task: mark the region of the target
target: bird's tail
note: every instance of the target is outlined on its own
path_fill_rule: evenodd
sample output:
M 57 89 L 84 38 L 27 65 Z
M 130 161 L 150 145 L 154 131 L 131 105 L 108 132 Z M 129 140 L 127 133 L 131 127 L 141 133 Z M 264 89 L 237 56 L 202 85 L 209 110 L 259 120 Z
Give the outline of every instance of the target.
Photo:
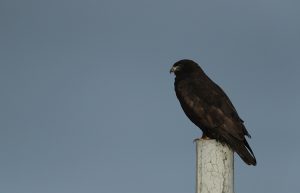
M 253 152 L 251 148 L 245 138 L 244 140 L 244 144 L 240 143 L 239 142 L 237 146 L 235 146 L 236 148 L 235 150 L 239 156 L 240 156 L 243 161 L 249 165 L 253 165 L 255 166 L 257 164 L 256 159 Z
M 226 139 L 224 142 L 230 146 L 233 150 L 234 151 L 238 154 L 245 163 L 249 165 L 253 165 L 255 166 L 257 164 L 256 159 L 253 152 L 246 139 L 244 138 L 242 142 L 241 140 L 236 138 L 229 135 L 225 135 Z

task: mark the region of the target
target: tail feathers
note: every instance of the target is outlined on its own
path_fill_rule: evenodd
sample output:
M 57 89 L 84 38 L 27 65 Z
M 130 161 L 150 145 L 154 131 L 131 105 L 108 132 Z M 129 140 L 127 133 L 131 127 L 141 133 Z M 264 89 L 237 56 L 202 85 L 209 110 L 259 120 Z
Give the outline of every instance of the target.
M 253 165 L 255 166 L 257 164 L 256 159 L 253 152 L 245 138 L 244 143 L 244 144 L 239 143 L 236 147 L 235 151 L 236 151 L 238 155 L 242 158 L 243 161 L 249 165 Z
M 251 148 L 245 138 L 244 141 L 241 141 L 235 138 L 232 138 L 231 136 L 230 140 L 226 140 L 226 142 L 241 158 L 245 163 L 249 165 L 253 165 L 255 166 L 257 164 L 256 159 L 253 152 Z

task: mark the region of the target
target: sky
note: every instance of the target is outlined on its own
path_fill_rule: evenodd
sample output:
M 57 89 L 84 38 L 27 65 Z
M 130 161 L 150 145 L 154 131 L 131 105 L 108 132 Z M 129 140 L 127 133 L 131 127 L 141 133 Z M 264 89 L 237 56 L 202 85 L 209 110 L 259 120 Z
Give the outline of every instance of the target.
M 195 192 L 195 145 L 192 140 L 202 135 L 201 131 L 186 118 L 174 93 L 174 75 L 168 74 L 172 64 L 181 59 L 188 58 L 198 62 L 207 74 L 226 91 L 253 138 L 249 140 L 258 162 L 258 166 L 248 166 L 235 154 L 235 192 L 252 193 L 264 193 L 299 192 L 300 154 L 299 149 L 300 75 L 300 1 L 290 0 L 230 0 L 226 1 L 218 0 L 154 0 L 150 1 L 138 0 L 84 0 L 51 0 L 0 0 L 0 86 L 1 92 L 0 107 L 0 192 L 7 193 L 154 193 L 182 193 Z

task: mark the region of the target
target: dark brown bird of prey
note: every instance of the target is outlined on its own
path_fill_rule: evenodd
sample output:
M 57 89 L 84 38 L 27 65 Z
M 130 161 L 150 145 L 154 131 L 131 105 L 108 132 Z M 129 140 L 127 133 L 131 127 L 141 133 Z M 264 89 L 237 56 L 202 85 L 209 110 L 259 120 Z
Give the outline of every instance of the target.
M 208 138 L 215 139 L 223 144 L 227 144 L 232 149 L 243 159 L 243 161 L 249 165 L 256 165 L 256 159 L 250 146 L 244 136 L 252 137 L 249 134 L 237 112 L 230 100 L 223 90 L 207 76 L 197 63 L 191 60 L 184 59 L 176 62 L 170 70 L 170 73 L 174 73 L 176 77 L 175 80 L 175 92 L 183 110 L 190 120 L 204 132 L 202 138 Z

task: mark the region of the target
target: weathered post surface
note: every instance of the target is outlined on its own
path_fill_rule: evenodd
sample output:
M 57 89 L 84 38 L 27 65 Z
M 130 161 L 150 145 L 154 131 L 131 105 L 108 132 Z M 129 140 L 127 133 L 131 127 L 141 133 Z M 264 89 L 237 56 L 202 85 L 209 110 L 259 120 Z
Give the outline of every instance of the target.
M 228 146 L 224 145 L 224 146 L 220 143 L 215 140 L 209 139 L 200 139 L 196 141 L 196 193 L 234 193 L 234 161 L 233 152 Z

